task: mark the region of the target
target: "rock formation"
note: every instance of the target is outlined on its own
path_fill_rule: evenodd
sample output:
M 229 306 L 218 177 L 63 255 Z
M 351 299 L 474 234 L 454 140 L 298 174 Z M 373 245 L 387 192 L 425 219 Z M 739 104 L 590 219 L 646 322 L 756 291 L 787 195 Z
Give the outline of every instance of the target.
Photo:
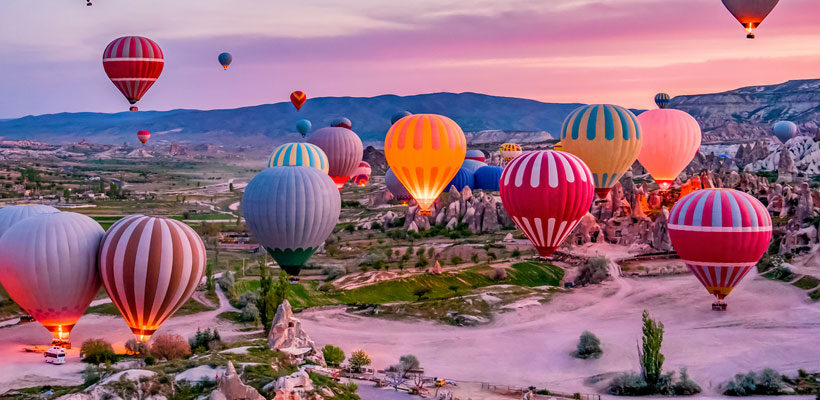
M 257 390 L 250 386 L 243 383 L 240 377 L 237 373 L 232 362 L 229 360 L 226 373 L 217 380 L 217 388 L 209 395 L 209 400 L 265 400 L 265 397 L 259 394 Z
M 268 338 L 269 347 L 273 350 L 278 350 L 290 355 L 293 360 L 297 361 L 301 359 L 308 360 L 320 365 L 326 365 L 323 354 L 316 346 L 307 333 L 303 330 L 300 320 L 294 317 L 291 306 L 286 299 L 277 309 Z

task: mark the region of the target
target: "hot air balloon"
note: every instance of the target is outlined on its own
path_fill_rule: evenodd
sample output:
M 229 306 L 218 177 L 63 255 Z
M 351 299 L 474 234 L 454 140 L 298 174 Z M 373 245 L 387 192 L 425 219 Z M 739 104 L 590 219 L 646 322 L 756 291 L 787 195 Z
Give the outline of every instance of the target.
M 620 106 L 604 104 L 593 104 L 580 107 L 571 113 L 563 123 L 561 139 L 564 151 L 574 154 L 583 160 L 591 170 L 597 194 L 602 199 L 606 197 L 612 187 L 618 180 L 632 165 L 640 153 L 642 138 L 640 127 L 636 117 L 628 110 Z
M 70 332 L 94 298 L 100 286 L 97 257 L 104 231 L 98 223 L 84 215 L 68 212 L 49 212 L 24 219 L 7 230 L 0 240 L 0 282 L 12 298 L 24 311 L 32 316 L 54 335 L 53 344 L 71 346 L 68 342 Z
M 484 153 L 480 150 L 475 149 L 471 149 L 466 151 L 466 154 L 465 159 L 468 160 L 472 160 L 477 161 L 483 163 L 486 161 L 486 157 Z
M 661 109 L 665 109 L 667 108 L 669 104 L 671 99 L 669 94 L 665 93 L 657 93 L 654 99 L 657 106 Z
M 365 186 L 369 180 L 372 170 L 370 164 L 362 160 L 354 171 L 351 179 L 356 185 L 361 186 Z
M 774 136 L 778 138 L 781 142 L 785 143 L 796 135 L 798 131 L 797 125 L 790 121 L 777 121 L 773 126 L 773 132 Z
M 516 157 L 523 153 L 521 146 L 517 144 L 511 143 L 504 143 L 499 147 L 499 151 L 501 155 L 505 162 L 509 162 Z
M 336 184 L 338 189 L 341 190 L 361 161 L 363 156 L 363 146 L 359 137 L 350 129 L 338 127 L 325 127 L 314 132 L 308 142 L 313 144 L 321 148 L 327 156 L 329 161 L 329 169 L 328 173 Z
M 571 232 L 590 208 L 594 195 L 593 176 L 586 164 L 578 157 L 568 153 L 547 150 L 531 152 L 516 158 L 504 168 L 500 181 L 500 195 L 504 207 L 518 228 L 522 230 L 542 257 L 550 256 Z
M 403 185 L 392 171 L 391 169 L 388 169 L 385 174 L 385 184 L 388 190 L 393 195 L 395 199 L 403 203 L 403 205 L 407 205 L 407 201 L 408 202 L 413 199 L 412 195 L 410 193 Z
M 556 151 L 563 151 L 563 146 L 562 142 L 558 141 L 553 147 L 553 150 Z
M 298 131 L 301 135 L 302 137 L 306 137 L 307 133 L 308 133 L 312 126 L 312 124 L 309 120 L 305 119 L 302 119 L 297 122 L 296 126 Z
M 399 120 L 407 116 L 412 115 L 409 111 L 402 111 L 395 113 L 391 118 L 391 125 L 396 123 Z
M 341 206 L 341 197 L 330 177 L 314 168 L 306 167 L 277 167 L 264 170 L 252 179 L 245 189 L 241 207 L 249 230 L 257 240 L 286 272 L 292 275 L 298 275 L 302 265 L 306 262 L 316 249 L 323 244 L 338 222 Z
M 746 30 L 748 39 L 754 39 L 755 37 L 753 30 L 757 28 L 773 9 L 778 4 L 779 0 L 722 0 L 723 4 L 729 11 L 741 24 Z
M 305 93 L 301 91 L 295 91 L 290 94 L 290 99 L 295 108 L 296 108 L 298 112 L 302 106 L 303 106 L 307 99 L 307 97 Z
M 430 208 L 435 200 L 453 178 L 464 161 L 466 150 L 466 139 L 462 130 L 454 121 L 444 116 L 432 114 L 414 114 L 401 119 L 391 126 L 385 138 L 385 155 L 388 163 L 395 174 L 419 205 L 422 215 L 431 215 Z
M 328 158 L 324 151 L 316 145 L 308 143 L 285 143 L 274 150 L 268 161 L 268 168 L 279 166 L 308 166 L 313 167 L 327 174 L 329 170 L 329 163 Z
M 713 309 L 725 309 L 724 299 L 748 272 L 753 269 L 768 247 L 772 236 L 772 222 L 766 207 L 754 197 L 746 193 L 730 189 L 704 189 L 690 193 L 679 200 L 672 209 L 669 219 L 669 235 L 674 248 L 688 267 L 709 292 L 717 298 L 717 303 L 713 304 Z
M 470 160 L 464 159 L 466 160 L 462 163 L 461 168 L 464 168 L 468 170 L 472 173 L 475 173 L 479 168 L 483 167 L 488 165 L 486 163 L 474 160 Z
M 59 210 L 53 207 L 44 205 L 11 205 L 0 208 L 0 237 L 10 228 L 15 224 L 27 218 L 38 215 L 43 214 L 59 212 Z
M 504 169 L 499 166 L 483 166 L 474 173 L 475 184 L 474 188 L 489 191 L 499 191 L 499 181 Z
M 686 112 L 674 109 L 657 109 L 644 112 L 637 117 L 641 127 L 642 137 L 642 145 L 638 159 L 641 164 L 652 176 L 662 191 L 668 190 L 677 177 L 691 161 L 697 153 L 701 143 L 701 130 L 697 121 Z
M 231 54 L 227 52 L 223 52 L 218 55 L 218 61 L 221 66 L 223 66 L 223 70 L 227 70 L 228 66 L 232 63 L 232 56 Z
M 159 77 L 163 69 L 164 63 L 164 57 L 161 49 L 156 43 L 147 38 L 136 36 L 125 36 L 114 40 L 105 48 L 102 59 L 104 70 L 110 79 L 132 105 L 138 102 Z M 132 106 L 131 110 L 136 111 L 138 107 Z
M 139 130 L 137 133 L 138 140 L 143 144 L 144 144 L 149 140 L 150 136 L 150 132 L 147 130 Z
M 126 217 L 114 223 L 105 234 L 99 254 L 100 272 L 103 284 L 111 300 L 118 309 L 138 341 L 146 343 L 164 321 L 170 317 L 187 302 L 200 283 L 205 270 L 206 250 L 200 237 L 189 225 L 173 219 L 135 214 Z
M 456 190 L 461 191 L 466 187 L 469 187 L 471 190 L 474 186 L 474 175 L 472 171 L 467 168 L 461 167 L 451 181 L 445 186 L 445 191 L 450 191 L 451 187 L 455 187 Z
M 333 127 L 342 127 L 348 129 L 352 129 L 352 123 L 348 118 L 344 117 L 340 117 L 333 120 L 332 119 L 330 126 Z

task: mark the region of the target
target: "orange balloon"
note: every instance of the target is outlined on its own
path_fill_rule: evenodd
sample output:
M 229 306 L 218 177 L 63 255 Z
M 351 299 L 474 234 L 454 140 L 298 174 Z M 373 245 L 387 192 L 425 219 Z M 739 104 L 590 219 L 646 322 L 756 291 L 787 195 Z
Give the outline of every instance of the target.
M 392 125 L 385 138 L 385 156 L 391 169 L 402 184 L 410 193 L 419 205 L 423 214 L 430 215 L 430 208 L 435 200 L 457 173 L 465 158 L 466 152 L 466 139 L 462 130 L 454 121 L 444 116 L 432 114 L 414 114 L 402 118 Z
M 668 190 L 677 177 L 687 166 L 698 152 L 701 141 L 701 129 L 697 121 L 686 112 L 674 109 L 653 109 L 640 114 L 637 118 L 640 124 L 643 137 L 643 142 L 638 159 L 641 164 L 652 176 L 662 191 Z

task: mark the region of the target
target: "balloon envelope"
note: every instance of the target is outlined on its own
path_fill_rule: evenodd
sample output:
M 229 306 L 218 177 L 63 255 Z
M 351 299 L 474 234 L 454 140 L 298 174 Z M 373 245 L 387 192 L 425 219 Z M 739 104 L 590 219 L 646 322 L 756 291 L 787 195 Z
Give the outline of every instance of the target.
M 395 174 L 419 205 L 422 212 L 428 214 L 434 201 L 456 174 L 464 160 L 466 149 L 466 139 L 462 130 L 454 121 L 444 116 L 432 114 L 414 114 L 401 119 L 391 126 L 385 138 L 385 155 L 388 163 Z
M 461 191 L 466 187 L 473 188 L 474 184 L 474 174 L 469 168 L 461 167 L 451 181 L 447 185 L 445 188 L 446 191 L 450 191 L 453 186 L 456 190 Z
M 779 0 L 722 0 L 723 4 L 729 11 L 741 24 L 746 30 L 749 38 L 754 38 L 752 31 L 758 27 L 774 8 L 778 4 Z
M 296 123 L 297 131 L 302 135 L 300 136 L 305 137 L 311 128 L 312 124 L 309 120 L 305 119 L 301 119 Z
M 149 140 L 150 136 L 150 132 L 146 130 L 141 130 L 137 132 L 137 134 L 138 140 L 143 144 L 144 144 Z
M 505 162 L 509 162 L 516 157 L 523 153 L 522 148 L 520 145 L 512 143 L 504 143 L 499 147 L 499 151 L 501 155 Z
M 306 166 L 313 167 L 327 174 L 329 169 L 329 162 L 327 156 L 322 149 L 315 145 L 308 143 L 285 143 L 274 150 L 268 161 L 268 168 L 280 166 Z
M 401 111 L 396 113 L 391 117 L 391 125 L 396 123 L 400 119 L 413 114 L 407 111 Z
M 162 51 L 158 45 L 148 38 L 137 36 L 126 36 L 113 40 L 105 49 L 102 58 L 104 69 L 109 78 L 132 105 L 139 101 L 160 76 L 164 66 L 164 57 Z
M 229 53 L 225 52 L 218 54 L 218 60 L 221 66 L 226 70 L 228 66 L 232 63 L 232 55 Z
M 465 159 L 477 161 L 482 162 L 482 163 L 486 161 L 486 157 L 483 151 L 475 149 L 471 149 L 466 151 Z
M 797 133 L 798 129 L 797 125 L 790 121 L 777 121 L 773 126 L 773 133 L 780 141 L 784 143 L 795 136 Z
M 592 172 L 596 191 L 600 198 L 605 198 L 614 184 L 632 165 L 641 151 L 642 136 L 640 126 L 635 115 L 625 108 L 616 105 L 602 104 L 593 104 L 580 107 L 571 113 L 563 123 L 561 141 L 564 151 L 574 154 L 583 160 Z
M 205 271 L 206 253 L 204 245 L 198 234 L 186 224 L 173 219 L 135 214 L 128 216 L 114 223 L 105 234 L 99 254 L 101 278 L 106 291 L 135 336 L 140 342 L 146 342 L 163 323 L 185 304 L 199 285 Z
M 553 253 L 588 211 L 594 196 L 593 177 L 588 167 L 577 157 L 568 153 L 547 150 L 531 152 L 516 158 L 505 167 L 500 182 L 500 194 L 504 208 L 513 220 L 518 228 L 522 230 L 542 257 L 547 257 Z
M 663 191 L 668 190 L 677 177 L 686 167 L 698 152 L 701 142 L 701 130 L 697 121 L 686 112 L 674 109 L 657 109 L 644 112 L 637 117 L 640 124 L 643 137 L 640 153 L 638 159 L 641 164 L 652 176 Z
M 44 205 L 12 205 L 1 208 L 0 210 L 0 237 L 10 228 L 15 224 L 27 218 L 38 215 L 59 212 L 59 210 L 53 207 Z
M 354 171 L 351 179 L 356 185 L 361 186 L 366 186 L 367 182 L 368 182 L 371 175 L 372 171 L 370 164 L 364 161 L 361 161 L 358 167 Z
M 460 168 L 464 168 L 468 170 L 472 173 L 475 173 L 478 169 L 488 165 L 485 163 L 480 161 L 472 160 L 465 159 Z
M 325 127 L 314 132 L 308 142 L 321 148 L 327 156 L 329 161 L 329 169 L 328 173 L 340 190 L 349 179 L 362 160 L 363 154 L 363 146 L 359 137 L 350 129 L 338 127 Z
M 499 166 L 483 166 L 476 171 L 474 176 L 475 182 L 475 188 L 488 191 L 499 191 L 499 181 L 503 171 L 503 168 Z
M 333 127 L 341 127 L 349 129 L 352 129 L 352 123 L 348 118 L 344 117 L 340 117 L 333 120 L 331 122 L 330 126 Z
M 250 232 L 286 272 L 297 276 L 302 266 L 319 246 L 323 244 L 338 222 L 341 205 L 341 198 L 332 180 L 325 174 L 314 168 L 306 167 L 277 167 L 264 170 L 255 176 L 246 187 L 243 195 L 241 207 Z
M 772 235 L 772 222 L 766 207 L 754 197 L 746 193 L 730 189 L 703 189 L 691 193 L 678 200 L 670 213 L 669 222 L 669 235 L 674 248 L 689 268 L 708 291 L 720 300 L 726 297 L 739 282 L 756 264 L 768 248 Z
M 295 91 L 290 94 L 290 99 L 295 108 L 296 108 L 298 112 L 302 106 L 303 106 L 307 99 L 307 97 L 305 93 L 301 91 Z
M 393 195 L 395 199 L 403 202 L 407 202 L 413 198 L 409 191 L 407 190 L 392 171 L 391 169 L 388 169 L 385 174 L 385 184 L 388 190 Z
M 57 212 L 37 215 L 24 219 L 7 230 L 0 240 L 0 282 L 12 298 L 24 311 L 32 316 L 59 340 L 67 340 L 72 329 L 96 295 L 100 285 L 97 257 L 104 231 L 96 221 L 84 215 L 68 212 Z
M 666 93 L 658 93 L 655 97 L 655 102 L 657 106 L 661 109 L 663 109 L 667 108 L 671 100 L 670 95 Z

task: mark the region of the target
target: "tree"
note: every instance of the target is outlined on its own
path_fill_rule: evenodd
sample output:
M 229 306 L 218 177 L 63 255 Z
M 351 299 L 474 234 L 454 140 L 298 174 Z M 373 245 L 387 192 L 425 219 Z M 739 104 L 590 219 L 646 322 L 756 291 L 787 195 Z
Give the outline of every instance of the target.
M 450 259 L 450 263 L 455 266 L 457 266 L 464 261 L 463 260 L 461 257 L 460 257 L 456 255 L 453 255 Z
M 362 367 L 366 366 L 371 364 L 371 360 L 368 354 L 363 350 L 357 350 L 352 353 L 350 358 L 348 360 L 350 366 L 353 371 L 360 371 Z
M 345 355 L 342 349 L 338 347 L 327 344 L 322 348 L 322 352 L 326 362 L 329 366 L 334 367 L 338 367 L 345 359 Z
M 128 340 L 125 344 L 125 348 L 128 353 L 133 355 L 144 356 L 148 355 L 148 347 L 146 343 L 137 340 L 133 338 Z
M 206 289 L 208 293 L 215 293 L 215 282 L 213 272 L 213 264 L 209 262 L 206 262 Z
M 651 318 L 645 309 L 642 315 L 643 326 L 642 331 L 643 331 L 642 346 L 639 352 L 641 364 L 641 372 L 647 384 L 651 387 L 655 386 L 662 374 L 662 367 L 665 359 L 664 355 L 660 352 L 663 339 L 664 327 L 663 323 L 658 322 Z
M 234 192 L 234 186 L 232 182 L 230 182 L 229 185 L 229 190 L 230 192 Z
M 575 281 L 577 285 L 597 284 L 602 282 L 609 277 L 609 259 L 601 257 L 596 257 L 588 260 L 584 265 L 579 268 L 579 272 Z
M 416 356 L 411 354 L 407 354 L 400 357 L 399 364 L 401 368 L 404 373 L 404 377 L 406 378 L 408 373 L 412 371 L 419 370 L 420 368 L 420 363 Z
M 449 288 L 449 290 L 453 291 L 454 295 L 454 296 L 458 296 L 459 285 L 451 285 L 447 288 Z
M 161 334 L 155 336 L 152 341 L 151 348 L 151 352 L 154 356 L 162 359 L 171 360 L 180 359 L 192 352 L 188 342 L 181 336 L 177 334 Z M 198 334 L 202 334 L 198 330 Z
M 421 301 L 423 297 L 430 293 L 432 289 L 425 287 L 419 287 L 414 290 L 413 295 L 417 297 L 417 301 Z
M 601 356 L 603 352 L 600 346 L 600 340 L 592 333 L 588 331 L 584 331 L 580 336 L 576 351 L 572 353 L 574 357 L 584 359 L 593 358 L 597 358 Z
M 473 253 L 471 256 L 471 260 L 474 264 L 478 264 L 479 262 L 479 257 L 477 253 Z
M 82 343 L 80 353 L 83 362 L 95 364 L 107 363 L 116 361 L 116 355 L 110 343 L 100 338 L 90 339 Z
M 260 294 L 257 306 L 265 334 L 267 335 L 270 330 L 272 322 L 278 307 L 288 296 L 290 289 L 289 275 L 283 270 L 281 271 L 278 282 L 274 283 L 263 268 L 262 271 L 262 276 L 260 280 Z

